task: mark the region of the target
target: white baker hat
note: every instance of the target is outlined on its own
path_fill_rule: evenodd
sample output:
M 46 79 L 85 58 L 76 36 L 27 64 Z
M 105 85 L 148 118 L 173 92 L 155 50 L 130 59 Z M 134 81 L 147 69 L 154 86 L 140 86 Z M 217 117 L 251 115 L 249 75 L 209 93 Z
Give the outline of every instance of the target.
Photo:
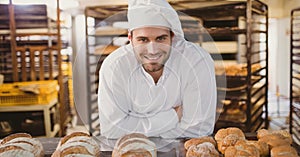
M 128 12 L 127 16 L 129 24 L 129 30 L 131 31 L 137 28 L 153 26 L 160 26 L 169 28 L 173 31 L 175 35 L 183 37 L 183 32 L 182 30 L 180 21 L 177 13 L 172 7 L 166 0 L 128 0 Z

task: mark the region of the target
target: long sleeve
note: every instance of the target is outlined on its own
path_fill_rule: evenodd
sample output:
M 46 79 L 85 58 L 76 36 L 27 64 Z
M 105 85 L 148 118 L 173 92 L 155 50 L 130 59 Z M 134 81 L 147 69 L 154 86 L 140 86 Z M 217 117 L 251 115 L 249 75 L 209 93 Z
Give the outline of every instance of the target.
M 198 137 L 212 134 L 214 128 L 216 116 L 216 85 L 213 60 L 210 58 L 209 53 L 200 60 L 194 64 L 190 66 L 189 71 L 187 74 L 185 85 L 182 90 L 182 99 L 183 115 L 181 120 L 178 124 L 176 128 L 162 134 L 161 133 L 161 137 L 166 138 L 189 137 Z
M 115 139 L 121 137 L 122 135 L 134 132 L 139 132 L 144 134 L 148 136 L 157 136 L 166 131 L 175 128 L 178 122 L 178 118 L 176 113 L 174 109 L 166 109 L 160 112 L 153 114 L 146 114 L 137 113 L 132 110 L 132 101 L 128 96 L 128 90 L 126 85 L 128 84 L 129 72 L 125 69 L 129 67 L 119 66 L 114 66 L 117 64 L 112 64 L 108 61 L 103 63 L 100 72 L 99 86 L 98 99 L 99 111 L 100 127 L 101 135 L 111 138 Z

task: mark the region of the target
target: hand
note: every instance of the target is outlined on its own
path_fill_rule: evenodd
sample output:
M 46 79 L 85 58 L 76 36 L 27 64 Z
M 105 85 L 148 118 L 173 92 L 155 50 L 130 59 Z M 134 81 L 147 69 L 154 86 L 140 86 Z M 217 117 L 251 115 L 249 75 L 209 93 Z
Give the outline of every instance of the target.
M 174 108 L 177 114 L 179 121 L 181 120 L 182 116 L 182 112 L 183 108 L 182 110 L 182 105 L 175 107 Z

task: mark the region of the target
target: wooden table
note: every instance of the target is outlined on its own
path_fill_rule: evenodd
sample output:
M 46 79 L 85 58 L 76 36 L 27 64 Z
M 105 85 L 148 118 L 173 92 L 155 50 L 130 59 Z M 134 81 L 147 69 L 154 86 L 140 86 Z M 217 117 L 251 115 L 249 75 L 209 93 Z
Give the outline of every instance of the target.
M 0 106 L 0 115 L 2 111 L 3 112 L 17 112 L 36 111 L 42 111 L 43 113 L 44 120 L 45 134 L 46 137 L 53 137 L 59 132 L 60 128 L 60 126 L 58 122 L 52 122 L 54 123 L 53 130 L 51 128 L 51 124 L 53 119 L 51 119 L 51 109 L 54 108 L 55 108 L 55 112 L 57 112 L 58 103 L 58 99 L 55 99 L 50 102 L 51 103 L 45 104 L 39 104 L 25 105 L 7 106 Z

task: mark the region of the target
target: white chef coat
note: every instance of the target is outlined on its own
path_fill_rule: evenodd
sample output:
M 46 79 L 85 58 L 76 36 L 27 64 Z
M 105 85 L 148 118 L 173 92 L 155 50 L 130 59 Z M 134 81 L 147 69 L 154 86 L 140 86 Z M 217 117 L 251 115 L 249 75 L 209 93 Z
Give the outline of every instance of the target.
M 136 132 L 142 133 L 149 136 L 168 138 L 187 137 L 197 137 L 211 134 L 214 128 L 216 111 L 216 86 L 213 60 L 208 53 L 198 46 L 185 40 L 181 40 L 173 43 L 169 58 L 165 64 L 162 75 L 156 84 L 152 78 L 143 68 L 136 58 L 131 44 L 121 47 L 107 57 L 104 61 L 100 70 L 99 87 L 98 95 L 99 113 L 101 135 L 115 139 L 129 133 Z M 183 117 L 179 120 L 174 107 L 179 106 L 181 104 L 183 108 Z

